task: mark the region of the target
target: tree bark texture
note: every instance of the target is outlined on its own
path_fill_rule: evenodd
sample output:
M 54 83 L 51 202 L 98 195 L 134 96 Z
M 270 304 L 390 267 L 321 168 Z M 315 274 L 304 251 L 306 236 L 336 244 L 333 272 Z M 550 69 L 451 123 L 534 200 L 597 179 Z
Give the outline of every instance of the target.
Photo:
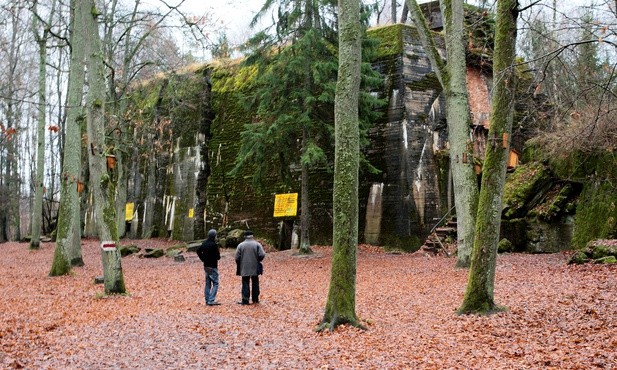
M 0 220 L 3 224 L 4 232 L 7 240 L 16 241 L 21 239 L 20 230 L 20 202 L 21 194 L 19 180 L 17 143 L 18 127 L 17 117 L 19 113 L 18 105 L 21 104 L 17 100 L 13 100 L 16 95 L 18 88 L 16 85 L 19 80 L 18 73 L 18 67 L 21 61 L 19 51 L 22 47 L 20 37 L 18 15 L 22 4 L 12 4 L 16 9 L 7 13 L 10 13 L 11 40 L 8 46 L 8 71 L 6 71 L 6 94 L 9 98 L 5 103 L 5 119 L 4 126 L 8 129 L 16 130 L 14 136 L 6 139 L 5 180 L 6 200 L 6 204 L 2 207 L 5 211 L 5 220 Z
M 57 227 L 56 248 L 50 274 L 52 276 L 69 274 L 71 265 L 83 265 L 83 258 L 81 257 L 80 202 L 77 186 L 81 172 L 81 125 L 83 121 L 82 98 L 85 76 L 84 63 L 87 31 L 82 14 L 77 7 L 78 0 L 72 0 L 71 5 L 71 41 L 72 45 L 69 72 L 67 100 L 67 117 L 64 131 L 65 135 L 65 140 L 61 181 L 61 193 Z
M 499 239 L 502 205 L 502 198 L 509 147 L 509 141 L 512 125 L 516 78 L 513 64 L 515 56 L 517 8 L 519 3 L 515 0 L 499 0 L 497 4 L 497 13 L 495 37 L 493 103 L 486 155 L 483 167 L 483 174 L 478 209 L 475 237 L 467 287 L 462 305 L 458 312 L 465 313 L 486 313 L 499 309 L 494 302 L 494 287 L 497 247 Z
M 106 169 L 106 158 L 107 150 L 105 136 L 105 75 L 101 45 L 101 40 L 98 29 L 96 6 L 94 0 L 89 0 L 84 8 L 87 13 L 82 15 L 87 19 L 89 39 L 87 45 L 87 73 L 89 88 L 87 102 L 88 149 L 90 176 L 90 185 L 93 191 L 94 199 L 94 210 L 97 223 L 97 231 L 100 241 L 112 241 L 118 246 L 118 236 L 115 203 L 115 174 L 113 169 Z M 120 294 L 126 292 L 121 265 L 120 253 L 116 250 L 108 252 L 101 250 L 104 276 L 105 294 Z
M 442 14 L 444 14 L 444 23 L 447 59 L 447 77 L 445 93 L 446 97 L 446 117 L 448 124 L 448 134 L 450 146 L 450 164 L 452 172 L 455 194 L 454 198 L 457 217 L 457 267 L 469 267 L 471 259 L 471 251 L 474 238 L 479 192 L 476 175 L 473 168 L 472 152 L 470 139 L 471 119 L 466 78 L 466 63 L 463 0 L 441 0 L 441 6 Z
M 310 224 L 311 220 L 310 209 L 309 186 L 309 170 L 308 165 L 303 163 L 301 166 L 301 199 L 300 228 L 301 232 L 299 249 L 299 253 L 304 254 L 308 254 L 312 253 L 310 246 Z M 308 129 L 303 127 L 303 146 L 305 149 L 308 139 Z
M 362 36 L 360 20 L 360 0 L 339 0 L 339 62 L 335 101 L 335 159 L 333 201 L 333 251 L 331 276 L 325 311 L 320 329 L 328 328 L 332 331 L 336 326 L 346 323 L 361 327 L 355 311 L 355 296 L 357 259 L 356 254 L 358 238 L 358 180 L 359 158 L 359 124 L 358 111 L 361 57 L 361 42 Z
M 37 148 L 36 167 L 35 190 L 35 196 L 32 209 L 31 220 L 31 234 L 30 249 L 38 249 L 40 245 L 40 237 L 42 226 L 42 215 L 44 176 L 45 152 L 45 134 L 46 112 L 46 63 L 47 31 L 43 31 L 41 35 L 38 34 L 38 28 L 37 7 L 35 2 L 33 9 L 33 30 L 38 45 L 39 57 L 38 91 L 37 118 Z
M 440 4 L 444 21 L 444 25 L 447 59 L 447 64 L 440 56 L 426 20 L 416 0 L 406 0 L 411 17 L 418 30 L 419 36 L 444 91 L 446 106 L 446 116 L 448 127 L 448 138 L 450 145 L 450 164 L 453 179 L 455 204 L 457 219 L 457 267 L 469 267 L 472 245 L 474 237 L 478 198 L 477 180 L 473 168 L 472 154 L 469 141 L 471 126 L 471 119 L 469 107 L 466 77 L 466 68 L 464 20 L 463 0 L 441 0 Z

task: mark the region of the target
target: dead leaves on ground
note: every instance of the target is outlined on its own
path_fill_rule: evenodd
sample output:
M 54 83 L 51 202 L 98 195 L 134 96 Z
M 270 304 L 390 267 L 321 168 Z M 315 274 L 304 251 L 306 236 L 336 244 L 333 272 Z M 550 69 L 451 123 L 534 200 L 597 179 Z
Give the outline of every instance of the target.
M 265 275 L 261 277 L 261 305 L 237 306 L 240 295 L 240 279 L 235 276 L 234 251 L 226 250 L 220 263 L 221 284 L 217 299 L 223 305 L 209 307 L 204 304 L 203 291 L 204 276 L 202 264 L 193 253 L 186 253 L 187 261 L 179 263 L 170 258 L 146 259 L 130 256 L 121 260 L 129 295 L 105 297 L 101 295 L 103 287 L 92 282 L 102 271 L 97 240 L 84 240 L 83 251 L 86 267 L 75 268 L 73 275 L 55 278 L 47 277 L 55 245 L 46 242 L 39 251 L 30 251 L 27 244 L 2 243 L 0 283 L 3 298 L 0 304 L 0 367 L 41 369 L 118 368 L 180 369 L 188 368 L 339 369 L 361 368 L 398 369 L 402 368 L 425 369 L 617 369 L 617 268 L 609 265 L 567 266 L 565 255 L 501 255 L 498 260 L 495 296 L 497 303 L 508 307 L 508 311 L 486 317 L 455 315 L 464 293 L 467 271 L 454 268 L 454 259 L 417 255 L 384 253 L 380 248 L 361 246 L 358 255 L 356 311 L 369 331 L 344 326 L 333 333 L 316 333 L 314 329 L 322 318 L 329 281 L 331 250 L 327 247 L 313 247 L 315 254 L 308 257 L 297 256 L 288 251 L 269 253 L 265 261 Z M 162 247 L 177 244 L 158 240 L 129 241 L 141 247 Z

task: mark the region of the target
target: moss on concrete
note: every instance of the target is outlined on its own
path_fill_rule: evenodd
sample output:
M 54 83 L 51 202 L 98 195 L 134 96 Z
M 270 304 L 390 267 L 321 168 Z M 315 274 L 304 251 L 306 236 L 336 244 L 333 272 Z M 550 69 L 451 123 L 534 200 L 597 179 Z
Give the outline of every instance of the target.
M 573 244 L 575 247 L 582 248 L 591 240 L 598 239 L 609 239 L 617 237 L 617 193 L 610 182 L 602 181 L 593 181 L 585 185 L 581 194 L 576 211 L 576 219 L 574 227 Z
M 374 28 L 367 31 L 367 36 L 376 39 L 379 43 L 376 52 L 375 59 L 378 60 L 386 59 L 401 55 L 404 49 L 403 40 L 403 27 L 409 27 L 402 24 L 396 24 L 394 25 L 390 25 Z
M 550 178 L 550 174 L 542 163 L 532 162 L 518 167 L 506 180 L 504 187 L 503 198 L 503 202 L 504 210 L 503 217 L 507 219 L 520 216 L 525 213 L 525 207 L 527 203 Z

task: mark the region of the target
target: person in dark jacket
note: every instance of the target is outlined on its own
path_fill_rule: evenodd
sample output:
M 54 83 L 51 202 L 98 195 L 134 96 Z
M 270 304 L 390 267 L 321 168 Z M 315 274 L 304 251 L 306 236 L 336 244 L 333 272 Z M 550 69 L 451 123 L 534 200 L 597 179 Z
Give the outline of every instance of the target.
M 213 229 L 208 231 L 208 238 L 197 248 L 197 253 L 200 259 L 203 263 L 206 277 L 205 288 L 204 293 L 207 306 L 220 305 L 220 303 L 215 301 L 216 296 L 219 284 L 218 261 L 220 258 L 220 251 L 218 243 L 216 241 L 216 230 Z
M 259 268 L 260 262 L 265 258 L 265 252 L 262 245 L 253 238 L 253 231 L 247 230 L 244 234 L 245 240 L 239 244 L 236 250 L 235 258 L 238 268 L 236 273 L 242 277 L 242 289 L 241 291 L 242 299 L 238 304 L 249 305 L 249 295 L 254 303 L 259 303 L 259 297 L 260 293 L 259 284 Z M 252 289 L 248 285 L 252 281 Z

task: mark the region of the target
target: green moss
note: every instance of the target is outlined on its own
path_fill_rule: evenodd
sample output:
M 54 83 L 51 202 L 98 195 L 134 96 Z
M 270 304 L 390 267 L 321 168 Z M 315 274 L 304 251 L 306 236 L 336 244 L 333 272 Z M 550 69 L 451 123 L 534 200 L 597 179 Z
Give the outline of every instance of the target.
M 583 264 L 588 262 L 589 260 L 588 256 L 583 252 L 582 251 L 578 251 L 569 258 L 568 264 Z
M 574 226 L 573 239 L 573 245 L 578 248 L 583 248 L 590 240 L 599 239 L 607 239 L 614 238 L 617 234 L 617 193 L 610 182 L 600 181 L 596 181 L 584 185 L 576 210 L 576 218 Z
M 541 186 L 550 176 L 549 172 L 542 163 L 533 162 L 524 165 L 518 166 L 516 170 L 506 180 L 504 187 L 503 198 L 503 202 L 505 209 L 503 216 L 508 219 L 517 216 L 525 206 L 526 202 L 534 196 Z
M 402 24 L 395 24 L 371 29 L 367 31 L 367 36 L 378 40 L 379 42 L 376 52 L 375 60 L 379 60 L 391 58 L 402 54 L 403 50 L 403 27 L 409 27 Z
M 601 264 L 616 264 L 617 262 L 617 258 L 614 256 L 607 256 L 605 257 L 604 257 L 594 260 L 594 263 Z
M 549 221 L 563 214 L 570 214 L 574 212 L 576 207 L 576 192 L 572 184 L 566 183 L 568 184 L 556 184 L 548 193 L 544 201 L 529 212 L 529 216 L 536 216 L 544 220 Z
M 71 265 L 60 246 L 56 246 L 53 259 L 52 266 L 50 271 L 49 276 L 60 276 L 69 274 L 71 271 Z
M 417 237 L 418 236 L 402 237 L 391 235 L 386 234 L 381 236 L 381 243 L 385 251 L 402 251 L 411 253 L 419 250 L 423 243 L 424 242 Z
M 499 241 L 498 246 L 498 253 L 509 253 L 514 251 L 514 246 L 510 240 L 504 238 Z

